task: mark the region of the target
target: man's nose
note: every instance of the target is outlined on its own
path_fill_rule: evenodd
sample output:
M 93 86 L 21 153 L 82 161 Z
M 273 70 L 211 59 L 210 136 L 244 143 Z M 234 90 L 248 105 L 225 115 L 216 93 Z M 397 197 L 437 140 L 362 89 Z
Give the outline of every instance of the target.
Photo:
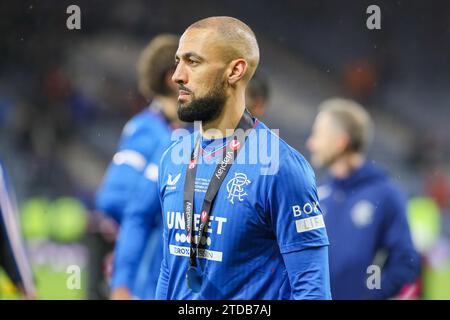
M 187 77 L 181 62 L 177 65 L 177 66 L 172 76 L 172 81 L 178 84 L 186 84 L 187 82 Z

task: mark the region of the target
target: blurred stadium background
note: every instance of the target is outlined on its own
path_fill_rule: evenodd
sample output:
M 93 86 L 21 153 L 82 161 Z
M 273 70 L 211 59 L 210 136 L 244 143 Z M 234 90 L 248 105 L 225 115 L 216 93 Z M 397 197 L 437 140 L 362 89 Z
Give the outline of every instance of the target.
M 21 214 L 21 222 L 37 283 L 39 299 L 83 299 L 95 297 L 87 280 L 87 271 L 91 263 L 89 251 L 96 248 L 89 236 L 97 226 L 92 218 L 94 194 L 117 145 L 125 121 L 147 105 L 136 89 L 135 65 L 139 52 L 152 37 L 162 32 L 180 33 L 193 21 L 212 15 L 231 15 L 243 20 L 254 29 L 261 47 L 261 68 L 269 77 L 271 96 L 265 121 L 272 128 L 279 128 L 281 137 L 308 157 L 305 144 L 318 105 L 323 99 L 337 95 L 353 98 L 365 105 L 375 119 L 376 133 L 370 157 L 385 166 L 405 189 L 410 199 L 410 220 L 416 245 L 424 256 L 423 299 L 450 299 L 450 50 L 450 2 L 444 1 L 288 1 L 202 1 L 196 0 L 184 1 L 112 1 L 0 1 L 0 156 L 8 169 L 16 192 Z M 84 269 L 82 290 L 67 290 L 66 285 L 66 266 L 78 264 Z M 366 28 L 366 8 L 370 3 L 381 6 L 382 29 L 371 31 Z M 68 30 L 66 9 L 71 3 L 81 7 L 81 30 Z M 0 273 L 0 299 L 20 297 L 5 275 Z

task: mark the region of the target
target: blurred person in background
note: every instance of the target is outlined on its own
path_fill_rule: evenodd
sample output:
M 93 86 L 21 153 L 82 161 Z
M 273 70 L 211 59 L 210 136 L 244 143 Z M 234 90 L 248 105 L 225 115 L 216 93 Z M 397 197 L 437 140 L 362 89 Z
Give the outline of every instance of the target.
M 160 221 L 161 212 L 157 189 L 158 164 L 162 154 L 171 142 L 171 134 L 173 129 L 180 126 L 177 115 L 177 106 L 176 85 L 170 80 L 174 70 L 174 58 L 178 43 L 178 37 L 170 34 L 156 36 L 141 53 L 137 66 L 139 90 L 145 98 L 152 99 L 150 106 L 132 118 L 124 128 L 118 150 L 108 168 L 101 186 L 98 191 L 96 203 L 98 210 L 110 216 L 120 227 L 113 260 L 111 287 L 111 299 L 130 299 L 134 297 L 145 299 L 153 298 L 162 258 L 162 247 Z
M 383 169 L 366 159 L 367 150 L 373 135 L 372 119 L 362 106 L 353 101 L 337 98 L 323 101 L 319 108 L 307 146 L 311 154 L 312 164 L 318 168 L 327 168 L 329 175 L 318 188 L 319 198 L 324 214 L 331 246 L 329 252 L 332 299 L 386 299 L 395 297 L 405 285 L 413 283 L 418 276 L 420 261 L 412 242 L 406 214 L 406 199 L 404 194 Z M 381 287 L 370 290 L 368 286 L 368 277 L 373 274 L 368 267 L 375 264 L 381 268 Z
M 262 72 L 258 70 L 250 81 L 246 91 L 246 105 L 251 114 L 260 120 L 264 119 L 264 113 L 265 113 L 270 94 L 269 84 L 266 75 Z
M 35 299 L 36 295 L 32 271 L 25 251 L 25 247 L 23 243 L 17 215 L 17 208 L 12 189 L 8 182 L 7 174 L 2 164 L 0 162 L 0 266 L 6 273 L 12 282 L 23 296 L 28 299 Z M 0 291 L 0 299 L 2 299 L 2 292 Z M 0 290 L 4 286 L 0 286 Z

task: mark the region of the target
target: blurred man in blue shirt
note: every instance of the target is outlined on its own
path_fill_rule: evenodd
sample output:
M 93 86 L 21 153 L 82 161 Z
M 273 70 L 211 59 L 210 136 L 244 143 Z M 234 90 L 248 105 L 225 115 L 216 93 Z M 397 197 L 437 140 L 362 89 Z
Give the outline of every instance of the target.
M 119 147 L 107 171 L 97 195 L 97 208 L 115 219 L 121 225 L 116 245 L 113 266 L 111 298 L 127 299 L 133 296 L 144 299 L 153 299 L 162 256 L 160 206 L 156 184 L 158 175 L 158 167 L 161 156 L 170 143 L 172 130 L 179 125 L 177 114 L 176 87 L 170 79 L 174 70 L 174 57 L 178 44 L 178 36 L 165 34 L 155 37 L 141 54 L 137 67 L 139 88 L 144 97 L 152 100 L 150 106 L 132 118 L 124 127 Z
M 319 187 L 319 197 L 326 223 L 330 242 L 329 248 L 331 287 L 333 299 L 385 299 L 395 297 L 404 285 L 411 283 L 418 277 L 419 259 L 412 242 L 406 215 L 406 199 L 404 194 L 383 169 L 366 159 L 366 152 L 372 137 L 373 126 L 369 114 L 357 103 L 349 100 L 334 98 L 322 103 L 307 144 L 313 165 L 328 170 L 329 175 Z

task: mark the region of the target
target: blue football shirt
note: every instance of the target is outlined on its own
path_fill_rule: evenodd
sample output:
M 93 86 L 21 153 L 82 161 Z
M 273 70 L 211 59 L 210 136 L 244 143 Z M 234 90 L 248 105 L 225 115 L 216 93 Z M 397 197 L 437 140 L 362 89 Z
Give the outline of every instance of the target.
M 163 153 L 171 143 L 172 128 L 159 110 L 157 103 L 153 102 L 151 106 L 142 111 L 131 119 L 124 128 L 118 150 L 109 166 L 97 195 L 97 208 L 105 212 L 120 223 L 120 230 L 116 244 L 111 287 L 127 286 L 135 297 L 153 300 L 162 257 L 161 214 L 157 186 L 158 167 L 160 159 Z
M 159 188 L 163 217 L 164 256 L 156 295 L 156 299 L 292 299 L 313 298 L 330 299 L 327 250 L 328 239 L 316 192 L 314 173 L 307 161 L 301 155 L 268 129 L 265 125 L 259 122 L 252 131 L 219 189 L 210 214 L 208 227 L 200 242 L 198 264 L 204 276 L 200 292 L 194 293 L 188 288 L 185 277 L 189 264 L 189 245 L 183 211 L 183 194 L 187 165 L 197 137 L 198 131 L 173 144 L 164 154 L 160 165 Z M 212 140 L 203 140 L 195 181 L 194 210 L 195 233 L 197 233 L 200 220 L 200 212 L 208 185 L 228 141 L 224 139 Z
M 123 130 L 118 149 L 113 158 L 107 170 L 96 196 L 96 207 L 110 216 L 120 223 L 138 184 L 142 177 L 146 175 L 156 182 L 157 170 L 158 164 L 162 154 L 171 143 L 171 129 L 166 120 L 158 110 L 159 106 L 154 101 L 151 106 L 143 110 L 128 121 Z

